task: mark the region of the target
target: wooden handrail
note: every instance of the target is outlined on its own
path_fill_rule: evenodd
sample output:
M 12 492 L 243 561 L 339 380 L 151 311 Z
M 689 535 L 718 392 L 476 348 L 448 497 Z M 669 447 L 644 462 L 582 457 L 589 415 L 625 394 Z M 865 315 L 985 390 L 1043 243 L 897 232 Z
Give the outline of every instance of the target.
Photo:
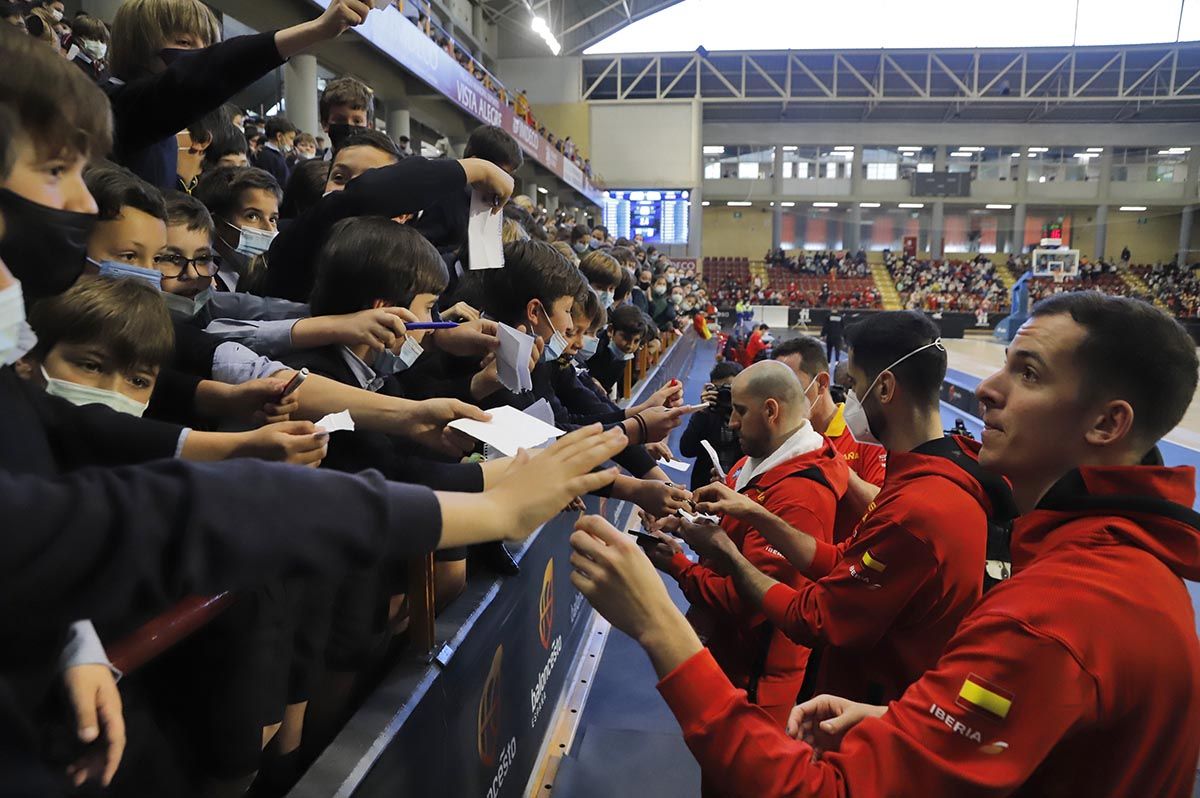
M 624 400 L 630 399 L 633 382 L 633 360 L 626 360 L 623 374 L 621 395 Z
M 408 564 L 409 572 L 409 605 L 411 638 L 418 651 L 425 653 L 431 652 L 436 642 L 435 625 L 435 574 L 434 555 L 430 553 L 423 556 L 411 558 Z
M 193 596 L 184 599 L 165 612 L 155 617 L 113 644 L 106 646 L 106 652 L 113 665 L 125 675 L 132 673 L 191 635 L 214 619 L 232 604 L 234 597 L 231 592 L 223 592 L 209 597 Z

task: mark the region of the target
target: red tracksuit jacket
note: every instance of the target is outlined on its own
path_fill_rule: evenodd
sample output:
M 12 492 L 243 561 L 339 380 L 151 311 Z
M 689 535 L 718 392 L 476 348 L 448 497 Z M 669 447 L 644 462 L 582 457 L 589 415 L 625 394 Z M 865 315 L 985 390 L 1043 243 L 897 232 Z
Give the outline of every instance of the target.
M 761 611 L 740 597 L 731 578 L 677 554 L 669 569 L 692 606 L 688 616 L 728 676 L 740 689 L 756 689 L 755 703 L 771 709 L 781 727 L 802 685 L 810 650 L 789 640 L 769 624 Z M 831 539 L 836 504 L 846 490 L 849 469 L 826 438 L 820 448 L 788 460 L 754 478 L 742 492 L 794 526 L 827 542 Z M 721 525 L 749 561 L 765 573 L 784 584 L 794 588 L 807 581 L 775 548 L 747 524 L 725 517 Z M 747 461 L 744 457 L 729 473 L 726 484 L 735 488 L 737 474 Z M 815 467 L 820 472 L 821 480 L 799 475 Z
M 874 444 L 860 443 L 849 430 L 844 420 L 844 403 L 837 405 L 837 411 L 824 433 L 846 460 L 849 468 L 865 481 L 882 488 L 885 479 L 887 460 L 887 452 L 885 448 Z M 862 517 L 861 513 L 851 512 L 845 506 L 840 506 L 835 521 L 833 543 L 838 544 L 849 538 L 853 533 Z
M 1200 746 L 1200 651 L 1192 606 L 1183 579 L 1200 580 L 1200 516 L 1189 510 L 1195 498 L 1194 468 L 1134 467 L 1084 468 L 1063 478 L 1033 512 L 1017 520 L 1013 536 L 1013 576 L 990 591 L 965 620 L 934 669 L 917 681 L 882 719 L 863 721 L 844 737 L 840 750 L 814 763 L 810 747 L 787 736 L 727 682 L 706 652 L 699 653 L 659 683 L 708 779 L 730 795 L 970 798 L 1014 795 L 1071 798 L 1184 798 L 1190 797 Z
M 816 691 L 875 704 L 891 702 L 935 663 L 962 620 L 982 595 L 988 520 L 994 509 L 987 490 L 1008 492 L 1001 479 L 984 476 L 975 459 L 980 444 L 955 435 L 930 441 L 909 452 L 892 453 L 884 486 L 868 510 L 854 537 L 839 546 L 819 545 L 817 556 L 806 575 L 813 579 L 797 589 L 778 584 L 766 594 L 763 604 L 765 616 L 791 639 L 805 645 L 825 644 Z

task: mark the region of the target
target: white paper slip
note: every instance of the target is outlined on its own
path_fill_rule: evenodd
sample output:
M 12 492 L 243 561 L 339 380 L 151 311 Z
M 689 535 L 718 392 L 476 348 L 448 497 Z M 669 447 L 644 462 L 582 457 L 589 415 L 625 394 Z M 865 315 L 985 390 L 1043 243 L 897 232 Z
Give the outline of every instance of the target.
M 315 425 L 330 433 L 338 431 L 355 431 L 355 425 L 349 410 L 340 411 L 342 412 L 329 414 L 319 420 Z
M 724 481 L 727 477 L 720 464 L 719 458 L 715 450 L 707 440 L 701 440 L 701 444 L 711 459 L 713 466 L 719 478 Z
M 661 459 L 657 462 L 666 467 L 679 471 L 687 471 L 690 467 L 688 463 L 673 459 Z
M 474 270 L 503 268 L 504 262 L 502 241 L 503 213 L 492 213 L 493 208 L 476 189 L 472 191 L 468 223 L 468 256 L 470 269 Z
M 518 393 L 532 389 L 532 382 L 529 365 L 534 345 L 534 338 L 500 322 L 498 334 L 500 345 L 496 354 L 498 378 L 503 386 L 513 393 Z
M 697 513 L 693 514 L 681 508 L 676 510 L 677 514 L 686 521 L 693 524 L 702 524 L 706 523 L 713 524 L 720 524 L 720 519 L 716 516 L 703 513 Z
M 520 448 L 531 449 L 566 433 L 534 417 L 509 406 L 502 406 L 488 411 L 492 416 L 492 421 L 484 422 L 468 419 L 457 419 L 447 425 L 483 442 L 509 456 L 515 455 Z
M 550 426 L 554 426 L 554 417 L 553 410 L 547 399 L 542 398 L 523 411 L 525 414 L 530 415 Z

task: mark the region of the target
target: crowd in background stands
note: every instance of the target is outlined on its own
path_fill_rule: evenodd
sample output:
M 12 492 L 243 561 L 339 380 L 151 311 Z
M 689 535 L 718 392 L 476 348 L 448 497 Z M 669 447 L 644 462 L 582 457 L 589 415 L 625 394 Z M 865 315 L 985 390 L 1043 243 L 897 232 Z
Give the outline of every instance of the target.
M 885 264 L 893 279 L 904 308 L 934 311 L 992 312 L 1001 309 L 1007 302 L 1006 291 L 996 272 L 996 266 L 986 257 L 981 255 L 970 261 L 935 261 L 921 260 L 911 255 L 897 256 L 889 251 L 884 251 Z
M 534 129 L 565 158 L 573 162 L 591 179 L 592 175 L 591 164 L 570 137 L 557 137 L 537 120 L 524 90 L 511 92 L 465 48 L 433 21 L 429 4 L 423 0 L 394 0 L 394 4 L 443 50 L 452 57 L 478 81 L 484 88 L 501 102 L 513 108 L 517 116 Z
M 1200 315 L 1200 278 L 1197 278 L 1196 271 L 1200 264 L 1195 264 L 1182 268 L 1175 264 L 1159 264 L 1152 266 L 1133 266 L 1133 270 L 1138 273 L 1149 287 L 1157 300 L 1170 312 L 1178 318 L 1194 318 Z
M 826 251 L 796 251 L 794 256 L 782 249 L 768 251 L 765 261 L 769 265 L 785 269 L 798 275 L 846 277 L 866 277 L 871 275 L 865 251 L 861 250 L 855 253 Z

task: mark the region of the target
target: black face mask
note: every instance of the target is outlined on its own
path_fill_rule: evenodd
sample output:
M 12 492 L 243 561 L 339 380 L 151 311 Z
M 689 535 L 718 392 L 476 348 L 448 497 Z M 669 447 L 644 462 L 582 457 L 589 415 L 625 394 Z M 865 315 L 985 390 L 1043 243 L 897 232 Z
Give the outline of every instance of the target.
M 332 151 L 335 155 L 342 147 L 347 139 L 351 136 L 358 133 L 366 132 L 369 128 L 362 126 L 353 125 L 342 123 L 329 124 L 328 131 Z
M 644 292 L 650 291 L 651 286 L 651 282 L 639 282 L 639 288 Z
M 88 238 L 99 218 L 94 214 L 86 214 L 50 208 L 24 198 L 6 189 L 0 189 L 0 211 L 5 219 L 6 231 L 0 243 L 0 256 L 13 274 L 22 284 L 22 289 L 27 305 L 44 298 L 62 293 L 78 279 L 84 268 Z
M 185 48 L 165 48 L 160 51 L 159 56 L 165 65 L 169 67 L 174 63 L 181 58 L 201 51 Z

